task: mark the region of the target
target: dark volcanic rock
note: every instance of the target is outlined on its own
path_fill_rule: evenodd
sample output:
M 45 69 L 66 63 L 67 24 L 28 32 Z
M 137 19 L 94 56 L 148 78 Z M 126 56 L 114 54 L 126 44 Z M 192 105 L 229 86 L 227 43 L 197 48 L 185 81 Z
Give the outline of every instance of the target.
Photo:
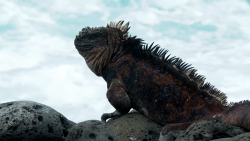
M 160 137 L 159 141 L 175 141 L 178 136 L 185 131 L 181 130 L 174 130 L 176 131 L 172 131 L 168 133 L 168 134 L 164 136 L 160 136 Z
M 91 120 L 75 124 L 53 109 L 45 105 L 29 101 L 14 101 L 11 102 L 0 104 L 0 141 L 73 141 L 159 141 L 183 141 L 250 141 L 250 133 L 239 127 L 231 126 L 220 120 L 202 121 L 194 123 L 185 130 L 171 131 L 167 135 L 159 137 L 162 126 L 161 126 L 137 112 L 134 112 L 109 120 L 106 124 L 97 120 Z
M 214 120 L 210 121 L 202 121 L 194 123 L 188 127 L 185 131 L 181 132 L 179 132 L 179 135 L 175 135 L 175 137 L 178 136 L 176 139 L 172 138 L 170 140 L 170 136 L 171 138 L 173 134 L 173 132 L 170 132 L 166 135 L 162 137 L 159 138 L 161 138 L 160 141 L 199 141 L 209 141 L 213 139 L 217 139 L 224 138 L 233 137 L 240 134 L 245 133 L 245 130 L 239 127 L 233 126 L 231 126 L 222 121 L 218 120 Z M 225 140 L 223 139 L 221 139 L 221 141 Z
M 232 138 L 232 141 L 250 141 L 250 133 L 248 132 L 249 133 L 244 133 L 236 136 Z
M 249 133 L 244 133 L 236 136 L 232 138 L 224 138 L 212 140 L 213 141 L 250 141 L 250 133 L 248 132 Z
M 160 132 L 162 127 L 146 117 L 141 114 L 140 114 L 137 112 L 134 112 L 127 114 L 115 119 L 112 119 L 107 122 L 108 126 L 112 129 L 118 138 L 122 141 L 158 141 Z
M 50 107 L 45 105 L 34 102 L 28 101 L 14 101 L 12 102 L 0 104 L 0 137 L 1 141 L 63 141 L 65 137 L 66 137 L 68 133 L 68 129 L 72 127 L 75 123 L 67 119 L 62 115 Z
M 65 140 L 66 141 L 119 141 L 118 139 L 110 128 L 104 123 L 100 121 L 96 120 L 88 120 L 90 121 L 81 122 L 73 126 L 70 131 L 68 135 Z

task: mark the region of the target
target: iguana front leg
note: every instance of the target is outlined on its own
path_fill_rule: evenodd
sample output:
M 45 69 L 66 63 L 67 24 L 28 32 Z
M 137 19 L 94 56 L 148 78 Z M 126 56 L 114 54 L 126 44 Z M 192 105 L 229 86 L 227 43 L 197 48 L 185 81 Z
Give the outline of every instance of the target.
M 121 81 L 119 84 L 119 80 L 115 79 L 111 81 L 111 83 L 106 95 L 108 99 L 111 104 L 111 105 L 117 110 L 112 113 L 104 113 L 101 118 L 101 119 L 104 123 L 109 118 L 111 118 L 123 115 L 127 113 L 128 113 L 131 108 L 131 103 L 128 95 L 125 91 L 121 85 Z

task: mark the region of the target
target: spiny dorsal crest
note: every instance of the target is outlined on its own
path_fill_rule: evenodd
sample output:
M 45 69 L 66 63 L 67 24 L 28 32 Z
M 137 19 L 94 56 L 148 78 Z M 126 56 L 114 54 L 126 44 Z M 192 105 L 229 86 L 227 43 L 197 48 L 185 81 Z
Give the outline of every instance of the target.
M 148 55 L 152 56 L 156 59 L 157 59 L 161 60 L 162 64 L 166 64 L 170 65 L 178 72 L 185 74 L 186 77 L 191 81 L 195 83 L 196 83 L 198 89 L 207 93 L 211 96 L 218 100 L 221 104 L 225 106 L 231 107 L 235 104 L 231 102 L 227 104 L 227 97 L 225 93 L 221 92 L 208 82 L 204 83 L 206 78 L 203 76 L 196 73 L 197 70 L 192 67 L 189 67 L 192 65 L 182 61 L 182 59 L 174 56 L 175 57 L 170 57 L 171 54 L 170 54 L 166 56 L 168 52 L 168 50 L 163 49 L 162 50 L 158 44 L 154 46 L 153 47 L 154 42 L 152 44 L 148 46 L 148 44 L 142 46 L 134 47 L 131 46 L 132 50 L 136 52 L 141 53 L 144 55 Z M 125 22 L 122 20 L 120 21 L 116 23 L 111 21 L 110 24 L 107 24 L 106 28 L 112 28 L 117 29 L 121 31 L 123 35 L 123 39 L 126 40 L 129 38 L 135 40 L 137 36 L 131 37 L 131 34 L 128 38 L 128 30 L 130 29 L 128 21 L 125 25 L 121 25 Z M 77 37 L 81 36 L 90 32 L 94 32 L 100 30 L 101 30 L 105 27 L 93 28 L 87 27 L 82 29 Z M 137 38 L 139 39 L 137 40 L 141 42 L 141 38 Z
M 117 29 L 121 31 L 123 35 L 123 39 L 126 39 L 128 36 L 128 30 L 131 28 L 127 26 L 129 26 L 129 22 L 128 22 L 124 25 L 122 25 L 124 21 L 122 20 L 116 23 L 111 21 L 110 24 L 107 24 L 107 29 L 108 27 Z
M 191 64 L 186 63 L 180 58 L 174 57 L 170 57 L 171 54 L 170 53 L 167 57 L 166 55 L 168 51 L 169 50 L 161 49 L 160 50 L 160 46 L 158 44 L 153 46 L 154 42 L 150 45 L 147 44 L 143 46 L 143 47 L 138 50 L 140 50 L 144 53 L 148 54 L 153 57 L 160 60 L 164 64 L 168 64 L 170 65 L 178 72 L 185 74 L 189 81 L 193 82 L 197 85 L 198 89 L 207 93 L 211 96 L 218 100 L 221 104 L 225 106 L 231 107 L 235 104 L 232 102 L 228 103 L 226 94 L 222 92 L 216 88 L 208 82 L 207 82 L 204 84 L 206 78 L 202 75 L 198 75 L 196 72 L 198 71 L 192 67 L 191 66 L 190 68 Z

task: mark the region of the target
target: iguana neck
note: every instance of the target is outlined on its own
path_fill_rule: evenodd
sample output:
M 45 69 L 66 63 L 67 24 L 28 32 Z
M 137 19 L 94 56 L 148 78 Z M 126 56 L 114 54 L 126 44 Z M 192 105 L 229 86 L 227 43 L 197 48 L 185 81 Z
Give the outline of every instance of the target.
M 105 72 L 102 76 L 104 80 L 108 83 L 108 87 L 109 87 L 109 83 L 111 82 L 113 78 L 117 77 L 117 75 L 116 77 L 117 73 L 121 67 L 123 65 L 124 61 L 129 60 L 125 58 L 130 58 L 130 60 L 132 59 L 132 55 L 131 54 L 127 54 L 126 52 L 126 54 L 120 53 L 121 54 L 117 54 L 113 56 L 112 56 L 111 60 L 107 66 L 106 65 Z

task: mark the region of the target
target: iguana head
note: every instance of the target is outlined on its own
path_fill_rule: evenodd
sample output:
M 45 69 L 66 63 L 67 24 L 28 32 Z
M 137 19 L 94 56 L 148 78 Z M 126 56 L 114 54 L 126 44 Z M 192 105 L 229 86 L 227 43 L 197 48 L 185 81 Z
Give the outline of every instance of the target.
M 88 27 L 82 29 L 76 37 L 74 42 L 75 46 L 79 53 L 85 60 L 88 66 L 91 70 L 93 72 L 98 76 L 102 76 L 105 71 L 106 68 L 110 61 L 116 56 L 122 52 L 123 48 L 123 42 L 127 41 L 128 35 L 128 31 L 130 27 L 128 27 L 129 23 L 129 22 L 122 26 L 123 22 L 124 21 L 120 21 L 117 23 L 112 22 L 105 27 L 92 28 Z

